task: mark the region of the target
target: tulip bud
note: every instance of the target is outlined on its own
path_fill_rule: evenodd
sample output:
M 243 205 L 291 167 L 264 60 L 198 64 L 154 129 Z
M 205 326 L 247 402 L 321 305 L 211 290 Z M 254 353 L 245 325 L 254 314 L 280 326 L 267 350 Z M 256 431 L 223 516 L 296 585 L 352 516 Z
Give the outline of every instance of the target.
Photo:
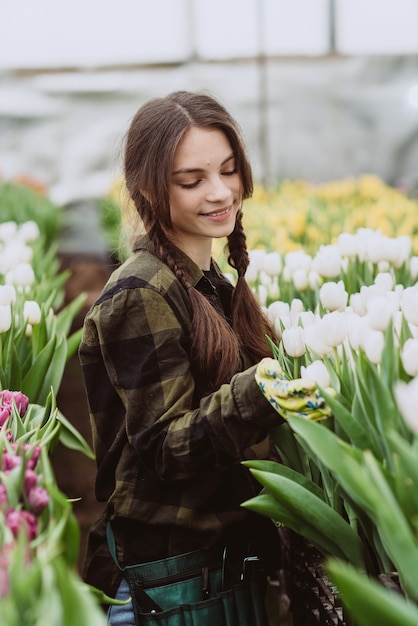
M 6 332 L 10 329 L 12 322 L 11 309 L 10 305 L 0 305 L 0 333 Z
M 415 280 L 418 276 L 418 256 L 413 256 L 411 257 L 410 262 L 410 266 L 411 278 Z
M 362 336 L 362 347 L 367 357 L 372 363 L 379 364 L 381 361 L 384 344 L 384 336 L 382 332 L 378 330 L 372 329 L 371 326 L 369 331 L 365 330 Z
M 292 280 L 294 285 L 297 290 L 301 291 L 305 291 L 308 287 L 309 283 L 307 270 L 303 268 L 296 268 L 292 275 Z
M 6 282 L 12 284 L 22 287 L 26 287 L 31 285 L 35 279 L 35 275 L 32 266 L 28 263 L 20 263 L 9 272 L 6 276 Z
M 277 252 L 272 252 L 266 254 L 263 259 L 262 268 L 264 272 L 271 276 L 279 276 L 281 272 L 282 268 L 282 262 L 280 254 Z
M 367 303 L 367 311 L 366 320 L 370 327 L 380 331 L 385 331 L 394 315 L 395 311 L 394 307 L 390 300 L 384 296 L 377 295 L 369 299 Z
M 0 305 L 6 306 L 13 304 L 16 300 L 16 291 L 13 285 L 0 285 Z
M 401 356 L 402 364 L 406 373 L 413 377 L 418 376 L 418 339 L 410 338 L 405 341 L 401 352 Z
M 345 313 L 338 311 L 332 311 L 332 312 L 325 314 L 315 325 L 316 330 L 319 337 L 322 342 L 334 348 L 343 343 L 347 336 L 348 332 L 348 327 L 347 316 Z
M 324 363 L 319 360 L 314 360 L 310 365 L 306 366 L 301 366 L 301 378 L 315 382 L 319 386 L 324 388 L 329 387 L 330 383 L 330 378 L 329 373 Z
M 417 286 L 413 286 L 404 289 L 402 293 L 401 300 L 401 308 L 403 312 L 405 319 L 410 323 L 418 326 L 418 290 Z
M 418 413 L 417 409 L 418 403 L 418 377 L 416 377 L 407 383 L 403 381 L 397 381 L 394 386 L 394 395 L 401 414 L 410 430 L 416 435 L 418 435 Z
M 342 267 L 342 259 L 338 247 L 335 245 L 321 245 L 313 261 L 313 268 L 322 276 L 326 278 L 335 278 L 340 274 Z
M 39 486 L 34 486 L 30 491 L 28 495 L 28 502 L 30 507 L 33 512 L 37 515 L 46 507 L 49 501 L 49 495 L 47 491 L 43 487 Z
M 292 357 L 297 357 L 301 356 L 305 353 L 306 349 L 304 331 L 304 329 L 299 326 L 291 328 L 287 328 L 283 331 L 282 338 L 284 348 L 288 355 Z
M 40 231 L 38 226 L 36 222 L 32 220 L 28 220 L 20 225 L 18 230 L 18 234 L 19 238 L 26 242 L 32 242 L 37 240 L 40 236 Z
M 344 311 L 347 305 L 348 298 L 348 294 L 345 288 L 343 281 L 339 281 L 338 283 L 332 282 L 327 282 L 322 285 L 319 292 L 319 298 L 323 307 L 329 311 Z
M 41 310 L 38 303 L 35 301 L 28 300 L 24 302 L 23 315 L 25 321 L 33 326 L 39 324 L 41 320 Z

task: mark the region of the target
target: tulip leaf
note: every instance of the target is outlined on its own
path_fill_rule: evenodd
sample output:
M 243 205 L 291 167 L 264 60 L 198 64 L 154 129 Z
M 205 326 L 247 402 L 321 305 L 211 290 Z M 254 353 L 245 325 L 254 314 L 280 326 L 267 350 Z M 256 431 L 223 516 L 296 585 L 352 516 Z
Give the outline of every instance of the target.
M 374 451 L 376 450 L 374 442 L 369 436 L 360 421 L 356 419 L 350 411 L 337 399 L 326 392 L 325 390 L 321 389 L 321 394 L 324 398 L 326 402 L 330 407 L 336 420 L 347 436 L 350 442 L 356 447 L 363 449 L 369 448 Z
M 325 569 L 340 591 L 342 602 L 355 622 L 362 626 L 416 626 L 418 622 L 418 607 L 396 593 L 387 589 L 382 585 L 346 563 L 341 562 L 335 559 L 330 559 L 325 565 Z
M 56 335 L 53 335 L 50 340 L 37 356 L 34 359 L 32 366 L 26 374 L 22 383 L 22 392 L 26 394 L 29 398 L 30 402 L 34 403 L 38 403 L 39 394 L 45 379 L 48 369 L 53 361 L 54 360 L 55 350 L 57 339 Z
M 304 474 L 305 465 L 301 459 L 301 455 L 305 455 L 305 453 L 297 441 L 293 432 L 287 423 L 284 423 L 278 427 L 272 429 L 271 434 L 273 440 L 278 450 L 280 457 L 283 461 L 284 464 L 292 468 L 302 474 Z
M 282 502 L 268 493 L 262 493 L 257 496 L 241 504 L 242 507 L 253 511 L 270 518 L 281 525 L 285 526 L 304 537 L 309 541 L 324 555 L 332 555 L 346 560 L 346 556 L 343 552 L 339 544 L 335 544 L 322 529 L 310 523 L 309 517 L 304 514 L 300 515 L 299 512 L 290 507 L 287 502 Z
M 334 544 L 339 546 L 346 559 L 359 566 L 364 567 L 364 561 L 360 539 L 357 534 L 341 516 L 331 507 L 307 489 L 290 479 L 280 475 L 258 470 L 250 470 L 253 475 L 265 488 L 272 496 L 301 518 L 309 520 L 309 524 L 325 535 Z
M 60 442 L 67 448 L 80 452 L 90 459 L 95 460 L 95 455 L 92 449 L 85 439 L 64 415 L 58 410 L 57 418 L 61 424 Z
M 278 462 L 269 460 L 251 460 L 249 461 L 243 461 L 242 464 L 243 465 L 250 469 L 254 469 L 277 474 L 283 476 L 292 480 L 311 492 L 325 502 L 325 496 L 323 490 L 316 484 L 298 472 Z
M 65 337 L 57 337 L 56 345 L 53 358 L 46 372 L 40 389 L 38 393 L 38 402 L 42 405 L 45 401 L 52 388 L 55 394 L 58 392 L 62 379 L 67 358 L 67 347 Z

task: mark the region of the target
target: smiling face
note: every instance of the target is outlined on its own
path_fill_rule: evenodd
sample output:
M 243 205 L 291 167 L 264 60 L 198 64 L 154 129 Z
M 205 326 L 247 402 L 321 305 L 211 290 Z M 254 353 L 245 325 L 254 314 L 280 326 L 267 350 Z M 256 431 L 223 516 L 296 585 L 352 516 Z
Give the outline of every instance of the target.
M 201 269 L 209 269 L 212 243 L 213 238 L 226 237 L 233 231 L 237 212 L 241 199 L 241 180 L 236 167 L 235 156 L 229 141 L 221 130 L 192 127 L 184 135 L 175 152 L 169 189 L 170 209 L 172 228 L 167 234 L 171 241 L 197 263 Z

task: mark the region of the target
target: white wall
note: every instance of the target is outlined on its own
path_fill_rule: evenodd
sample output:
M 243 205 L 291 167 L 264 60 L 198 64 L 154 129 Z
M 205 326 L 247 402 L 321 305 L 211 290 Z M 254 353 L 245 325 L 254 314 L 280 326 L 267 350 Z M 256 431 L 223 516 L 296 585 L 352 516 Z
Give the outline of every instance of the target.
M 193 54 L 203 60 L 213 60 L 253 57 L 261 52 L 268 55 L 323 55 L 331 51 L 331 5 L 335 14 L 335 47 L 337 52 L 350 55 L 367 54 L 418 54 L 418 0 L 116 0 L 3 0 L 1 7 L 0 70 L 24 68 L 86 68 L 117 65 L 188 61 Z

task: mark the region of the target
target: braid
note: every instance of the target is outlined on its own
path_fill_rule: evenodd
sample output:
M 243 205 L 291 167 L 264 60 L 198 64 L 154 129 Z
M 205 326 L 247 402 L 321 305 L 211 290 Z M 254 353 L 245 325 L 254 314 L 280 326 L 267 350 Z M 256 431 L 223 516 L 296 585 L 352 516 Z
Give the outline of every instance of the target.
M 188 293 L 193 311 L 192 322 L 193 333 L 192 358 L 193 367 L 197 369 L 198 375 L 204 379 L 210 389 L 217 389 L 223 383 L 229 382 L 232 376 L 237 370 L 239 362 L 239 346 L 237 337 L 227 322 L 198 290 L 194 288 L 187 270 L 183 264 L 177 247 L 172 244 L 159 225 L 155 224 L 148 233 L 156 254 L 173 272 Z
M 271 350 L 267 341 L 266 336 L 270 337 L 273 341 L 277 340 L 274 330 L 266 315 L 262 311 L 260 304 L 245 279 L 245 273 L 249 263 L 249 257 L 246 245 L 246 238 L 242 223 L 242 211 L 238 211 L 235 228 L 228 238 L 228 246 L 229 250 L 228 263 L 237 270 L 238 278 L 233 297 L 233 327 L 240 341 L 241 345 L 255 362 L 266 356 L 271 356 Z
M 242 210 L 238 210 L 236 218 L 236 222 L 234 230 L 228 238 L 228 247 L 229 249 L 228 262 L 233 268 L 237 270 L 238 276 L 239 278 L 244 276 L 249 263 L 249 257 L 247 249 L 246 238 L 242 223 L 242 219 L 243 215 Z

